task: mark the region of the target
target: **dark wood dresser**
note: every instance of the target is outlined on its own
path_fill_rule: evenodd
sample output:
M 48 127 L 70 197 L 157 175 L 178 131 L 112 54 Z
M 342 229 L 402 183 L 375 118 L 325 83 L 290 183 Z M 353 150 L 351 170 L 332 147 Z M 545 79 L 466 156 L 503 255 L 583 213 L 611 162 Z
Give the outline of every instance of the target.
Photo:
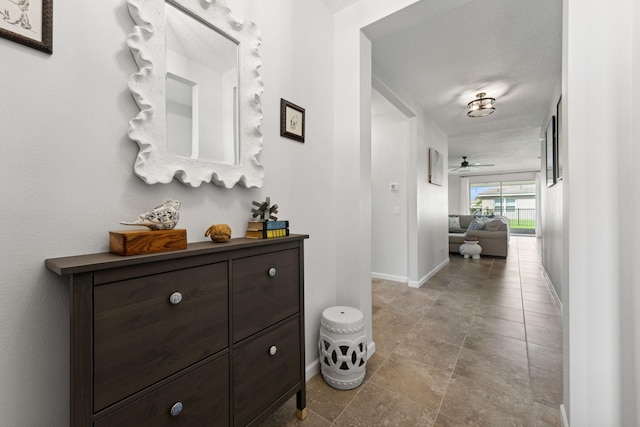
M 306 415 L 304 333 L 304 262 L 303 245 L 306 234 L 273 239 L 232 239 L 227 243 L 202 242 L 189 244 L 186 250 L 125 257 L 105 253 L 48 259 L 45 265 L 57 274 L 69 277 L 72 296 L 71 319 L 71 426 L 154 426 L 241 426 L 258 424 L 294 394 L 297 394 L 297 416 L 303 420 Z

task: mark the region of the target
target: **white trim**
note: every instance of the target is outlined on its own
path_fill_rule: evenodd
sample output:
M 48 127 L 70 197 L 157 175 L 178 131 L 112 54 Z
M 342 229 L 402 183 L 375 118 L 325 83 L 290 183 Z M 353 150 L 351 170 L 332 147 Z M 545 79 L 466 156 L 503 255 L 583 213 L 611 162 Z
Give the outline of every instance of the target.
M 378 273 L 372 272 L 371 275 L 372 278 L 386 280 L 402 283 L 407 283 L 409 282 L 409 278 L 404 276 L 399 276 L 389 275 L 381 273 Z
M 373 355 L 376 351 L 376 346 L 374 341 L 370 341 L 367 347 L 367 360 L 373 356 Z
M 409 280 L 408 282 L 408 286 L 414 288 L 419 288 L 423 286 L 426 282 L 443 268 L 450 262 L 450 259 L 447 255 L 447 258 L 440 264 L 420 280 L 416 282 L 417 281 L 413 281 Z
M 564 404 L 562 404 L 560 405 L 560 409 L 561 421 L 562 427 L 570 427 L 569 424 L 566 413 Z
M 305 373 L 305 382 L 308 381 L 315 376 L 320 373 L 320 363 L 319 358 L 316 358 L 310 363 L 306 366 Z
M 563 315 L 563 306 L 562 302 L 558 296 L 550 278 L 547 273 L 544 267 L 545 266 L 541 266 L 541 271 L 549 289 L 558 308 L 559 308 L 561 315 Z

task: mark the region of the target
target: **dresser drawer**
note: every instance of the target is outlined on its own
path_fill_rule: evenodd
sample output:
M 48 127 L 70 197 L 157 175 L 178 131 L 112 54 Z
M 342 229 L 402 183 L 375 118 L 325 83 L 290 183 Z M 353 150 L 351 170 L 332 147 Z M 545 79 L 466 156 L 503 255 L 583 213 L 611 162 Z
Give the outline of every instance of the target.
M 229 366 L 228 355 L 227 354 L 177 379 L 94 423 L 95 427 L 134 427 L 205 426 L 227 426 L 229 418 Z M 171 416 L 171 409 L 178 401 L 182 404 L 182 411 L 176 416 Z
M 94 290 L 94 413 L 166 377 L 227 347 L 228 339 L 228 263 L 218 263 L 96 286 Z M 177 304 L 170 303 L 170 296 L 175 292 L 179 292 L 183 299 Z
M 275 401 L 294 386 L 302 381 L 300 368 L 301 362 L 299 318 L 294 318 L 276 329 L 254 339 L 237 347 L 234 352 L 233 361 L 234 395 L 234 426 L 244 426 L 266 409 Z M 270 350 L 275 347 L 276 352 L 272 355 Z
M 300 300 L 299 253 L 297 249 L 293 249 L 233 260 L 232 288 L 233 300 L 233 341 L 237 342 L 299 311 Z

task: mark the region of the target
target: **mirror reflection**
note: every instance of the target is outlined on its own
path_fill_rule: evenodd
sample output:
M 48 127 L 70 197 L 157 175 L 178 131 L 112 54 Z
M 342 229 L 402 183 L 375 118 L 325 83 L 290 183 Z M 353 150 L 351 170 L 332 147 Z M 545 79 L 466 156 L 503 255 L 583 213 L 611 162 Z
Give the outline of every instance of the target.
M 239 160 L 237 94 L 238 96 L 238 44 L 205 23 L 170 4 L 165 2 L 166 36 L 166 139 L 167 152 L 182 157 L 232 165 L 238 164 Z

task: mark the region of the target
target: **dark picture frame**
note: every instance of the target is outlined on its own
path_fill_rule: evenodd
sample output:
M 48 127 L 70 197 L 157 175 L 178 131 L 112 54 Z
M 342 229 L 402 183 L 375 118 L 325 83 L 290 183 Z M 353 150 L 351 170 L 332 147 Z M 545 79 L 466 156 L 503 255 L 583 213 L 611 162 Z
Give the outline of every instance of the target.
M 562 180 L 563 176 L 563 157 L 562 153 L 563 147 L 562 131 L 563 125 L 562 102 L 562 98 L 561 96 L 557 104 L 555 134 L 556 134 L 555 145 L 555 172 L 556 182 Z
M 552 116 L 547 126 L 545 137 L 545 146 L 546 168 L 546 183 L 547 187 L 551 187 L 556 183 L 555 156 L 555 149 L 556 145 L 555 140 L 555 125 L 556 117 Z
M 53 0 L 32 0 L 22 3 L 15 0 L 0 0 L 0 36 L 7 39 L 44 52 L 50 54 L 52 53 Z
M 280 122 L 280 135 L 284 137 L 304 143 L 305 141 L 305 109 L 290 102 L 284 99 L 281 99 Z

